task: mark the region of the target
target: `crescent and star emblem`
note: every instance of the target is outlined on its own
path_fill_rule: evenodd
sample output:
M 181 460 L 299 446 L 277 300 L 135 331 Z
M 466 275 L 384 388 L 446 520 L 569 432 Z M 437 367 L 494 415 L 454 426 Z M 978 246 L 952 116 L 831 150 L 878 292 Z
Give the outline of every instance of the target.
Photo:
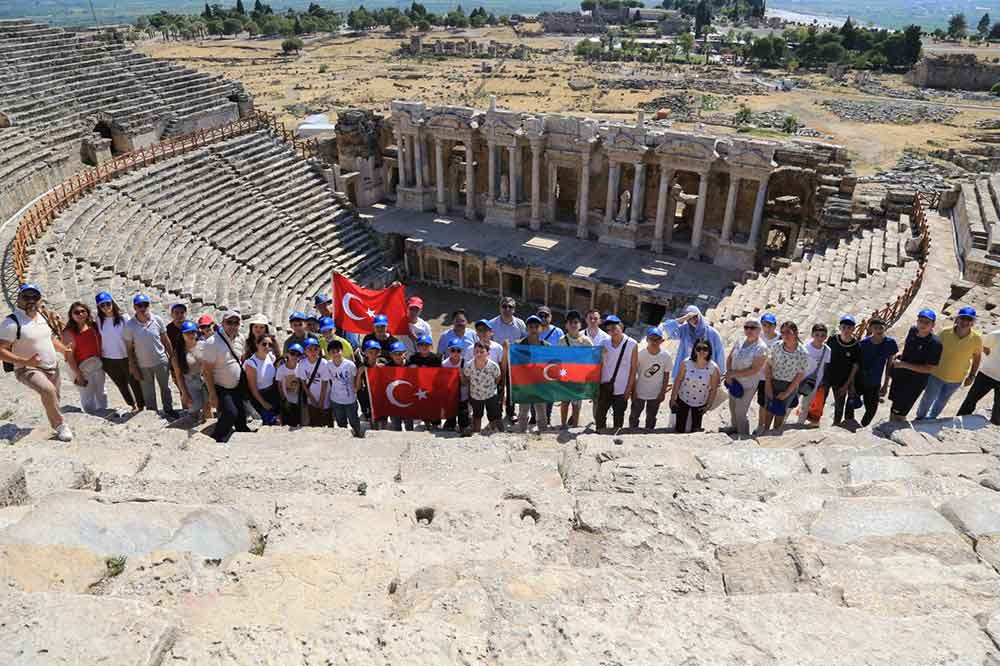
M 559 381 L 568 374 L 566 370 L 562 368 L 556 363 L 550 363 L 545 365 L 543 369 L 543 375 L 546 380 L 551 381 Z M 558 373 L 558 377 L 554 377 L 550 376 L 549 372 L 551 368 L 559 368 Z
M 406 408 L 412 406 L 414 402 L 400 402 L 395 395 L 394 392 L 398 386 L 405 385 L 412 387 L 412 383 L 407 380 L 392 380 L 386 387 L 386 397 L 389 402 L 395 406 L 402 408 Z M 428 399 L 429 395 L 427 391 L 423 389 L 417 389 L 414 395 L 419 400 L 424 400 Z
M 365 319 L 365 317 L 356 315 L 351 309 L 350 305 L 351 299 L 362 301 L 354 294 L 347 293 L 342 297 L 342 307 L 345 313 L 351 318 L 359 321 Z

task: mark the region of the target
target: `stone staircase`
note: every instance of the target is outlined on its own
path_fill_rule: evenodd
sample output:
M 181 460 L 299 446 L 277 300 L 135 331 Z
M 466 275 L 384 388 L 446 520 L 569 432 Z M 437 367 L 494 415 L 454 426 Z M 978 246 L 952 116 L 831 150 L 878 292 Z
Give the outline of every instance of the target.
M 829 324 L 842 313 L 851 313 L 860 318 L 883 306 L 908 287 L 918 271 L 918 262 L 906 253 L 906 242 L 910 236 L 908 222 L 887 221 L 884 227 L 866 228 L 855 234 L 806 253 L 802 259 L 778 270 L 770 271 L 737 286 L 714 308 L 706 311 L 706 317 L 716 325 L 725 340 L 734 337 L 741 331 L 742 320 L 749 315 L 759 315 L 766 311 L 774 312 L 780 321 L 791 320 L 798 324 L 800 331 L 807 330 L 815 321 Z
M 326 289 L 334 269 L 358 279 L 383 265 L 382 253 L 367 226 L 355 219 L 349 201 L 333 192 L 311 164 L 265 130 L 218 143 L 131 173 L 102 186 L 58 216 L 33 251 L 29 280 L 40 283 L 53 307 L 61 312 L 72 300 L 92 301 L 95 291 L 108 290 L 122 300 L 139 291 L 149 294 L 156 308 L 181 299 L 205 310 L 235 308 L 248 315 L 260 311 L 276 322 L 284 322 L 288 312 L 308 307 L 314 294 Z

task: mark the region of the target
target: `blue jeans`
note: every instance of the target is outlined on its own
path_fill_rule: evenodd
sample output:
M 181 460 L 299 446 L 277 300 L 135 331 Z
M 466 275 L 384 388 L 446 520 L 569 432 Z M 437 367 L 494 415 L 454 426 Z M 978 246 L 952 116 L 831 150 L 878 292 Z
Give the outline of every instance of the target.
M 334 419 L 338 427 L 345 428 L 349 424 L 355 436 L 361 436 L 361 430 L 360 421 L 358 413 L 358 403 L 356 401 L 349 404 L 331 403 L 331 406 Z
M 934 376 L 930 375 L 922 397 L 919 404 L 916 419 L 937 418 L 944 408 L 953 394 L 960 388 L 962 382 L 947 383 Z

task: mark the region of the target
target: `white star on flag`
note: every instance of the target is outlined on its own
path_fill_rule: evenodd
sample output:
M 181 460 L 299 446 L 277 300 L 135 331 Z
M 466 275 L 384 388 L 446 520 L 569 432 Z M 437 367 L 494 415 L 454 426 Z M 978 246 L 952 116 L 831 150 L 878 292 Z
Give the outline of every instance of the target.
M 560 377 L 565 377 L 568 373 L 566 369 L 562 368 L 561 368 L 559 372 Z
M 370 318 L 374 319 L 376 313 L 373 309 L 370 309 L 366 310 L 366 313 L 369 317 Z
M 415 393 L 416 398 L 419 400 L 424 400 L 428 399 L 429 395 L 427 391 L 423 389 L 418 389 Z

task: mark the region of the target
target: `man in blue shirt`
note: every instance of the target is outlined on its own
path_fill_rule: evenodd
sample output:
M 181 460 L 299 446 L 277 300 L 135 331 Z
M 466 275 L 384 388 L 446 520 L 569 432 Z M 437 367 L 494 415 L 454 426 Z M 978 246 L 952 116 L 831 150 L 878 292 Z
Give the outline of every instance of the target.
M 474 330 L 469 329 L 467 325 L 468 321 L 465 309 L 458 309 L 453 312 L 451 316 L 452 322 L 452 328 L 442 334 L 437 345 L 437 352 L 443 359 L 447 356 L 449 345 L 452 341 L 457 339 L 463 341 L 463 358 L 468 361 L 472 359 L 475 344 L 477 337 Z
M 859 346 L 860 358 L 860 377 L 859 386 L 865 409 L 861 424 L 866 427 L 874 419 L 879 403 L 879 398 L 887 395 L 891 375 L 889 362 L 899 351 L 898 345 L 894 338 L 885 335 L 886 322 L 876 318 L 868 322 L 869 335 L 862 340 Z

